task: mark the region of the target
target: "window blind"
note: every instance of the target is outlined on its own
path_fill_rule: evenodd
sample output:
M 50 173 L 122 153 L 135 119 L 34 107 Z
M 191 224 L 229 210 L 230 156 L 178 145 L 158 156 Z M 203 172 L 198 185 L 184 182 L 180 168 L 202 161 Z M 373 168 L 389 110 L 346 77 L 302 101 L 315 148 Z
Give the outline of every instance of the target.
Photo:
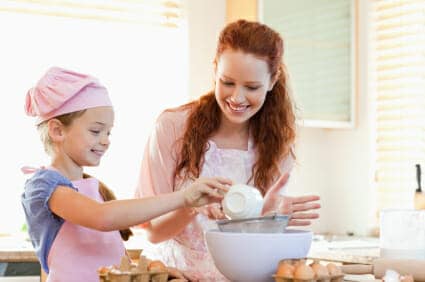
M 375 183 L 377 194 L 377 206 L 378 210 L 385 208 L 412 208 L 414 191 L 417 187 L 415 175 L 415 164 L 421 164 L 424 170 L 425 166 L 425 0 L 376 0 L 372 2 L 373 60 L 373 88 L 375 92 L 376 112 L 376 146 Z
M 354 34 L 354 3 L 350 0 L 262 0 L 261 9 L 262 21 L 277 30 L 283 37 L 285 45 L 284 59 L 287 66 L 291 85 L 295 100 L 300 111 L 300 119 L 304 121 L 326 121 L 336 124 L 340 122 L 345 123 L 353 123 L 354 70 L 353 50 Z
M 0 4 L 0 12 L 10 12 L 32 14 L 81 19 L 115 22 L 137 23 L 140 24 L 170 27 L 178 27 L 181 23 L 182 14 L 181 12 L 182 8 L 181 0 L 169 0 L 165 1 L 157 0 L 3 0 Z

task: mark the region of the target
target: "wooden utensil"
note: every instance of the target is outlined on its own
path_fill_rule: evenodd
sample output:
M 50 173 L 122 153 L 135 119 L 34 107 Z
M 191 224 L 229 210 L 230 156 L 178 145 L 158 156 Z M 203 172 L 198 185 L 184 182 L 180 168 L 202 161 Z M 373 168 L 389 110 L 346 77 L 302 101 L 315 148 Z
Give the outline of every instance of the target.
M 377 278 L 382 278 L 385 274 L 385 272 L 389 269 L 396 271 L 401 275 L 405 275 L 409 274 L 413 276 L 414 280 L 420 282 L 425 282 L 425 260 L 403 259 L 389 259 L 381 258 L 373 261 L 374 262 L 370 265 L 355 264 L 349 265 L 342 265 L 341 270 L 346 274 L 373 274 Z

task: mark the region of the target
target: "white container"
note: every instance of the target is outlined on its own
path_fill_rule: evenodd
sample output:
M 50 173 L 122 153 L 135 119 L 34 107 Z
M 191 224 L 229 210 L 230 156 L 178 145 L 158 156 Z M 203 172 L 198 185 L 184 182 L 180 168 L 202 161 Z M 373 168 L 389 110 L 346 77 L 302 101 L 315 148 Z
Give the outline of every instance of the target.
M 425 210 L 401 209 L 389 209 L 381 211 L 380 217 L 380 253 L 381 257 L 403 259 L 425 259 Z
M 273 282 L 272 276 L 276 271 L 279 261 L 283 259 L 292 259 L 305 258 L 309 251 L 312 241 L 312 231 L 292 230 L 287 229 L 285 233 L 240 233 L 213 231 L 206 231 L 205 236 L 208 249 L 218 270 L 227 278 L 232 281 L 249 282 Z
M 261 213 L 263 206 L 263 198 L 259 190 L 254 187 L 248 185 L 240 184 L 232 185 L 229 190 L 224 197 L 222 201 L 223 210 L 226 216 L 232 219 L 239 219 L 259 217 Z

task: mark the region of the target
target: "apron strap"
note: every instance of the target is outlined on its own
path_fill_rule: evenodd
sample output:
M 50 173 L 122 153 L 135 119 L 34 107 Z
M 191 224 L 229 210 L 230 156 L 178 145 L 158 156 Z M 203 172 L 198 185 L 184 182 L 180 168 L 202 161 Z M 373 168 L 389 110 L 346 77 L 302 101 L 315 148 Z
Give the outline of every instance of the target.
M 34 173 L 39 170 L 42 169 L 46 168 L 43 166 L 36 168 L 38 167 L 24 166 L 22 167 L 21 168 L 21 172 L 25 174 L 30 174 Z

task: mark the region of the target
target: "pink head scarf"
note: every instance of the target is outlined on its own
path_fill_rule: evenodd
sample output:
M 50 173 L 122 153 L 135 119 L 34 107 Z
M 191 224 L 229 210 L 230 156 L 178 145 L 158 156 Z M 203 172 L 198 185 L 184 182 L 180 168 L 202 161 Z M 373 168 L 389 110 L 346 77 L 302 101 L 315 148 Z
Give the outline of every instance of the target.
M 25 104 L 25 111 L 27 115 L 37 117 L 37 124 L 57 116 L 90 108 L 105 106 L 112 106 L 107 90 L 97 79 L 89 75 L 79 73 L 57 67 L 52 67 L 46 73 L 38 82 L 36 85 L 27 92 Z

